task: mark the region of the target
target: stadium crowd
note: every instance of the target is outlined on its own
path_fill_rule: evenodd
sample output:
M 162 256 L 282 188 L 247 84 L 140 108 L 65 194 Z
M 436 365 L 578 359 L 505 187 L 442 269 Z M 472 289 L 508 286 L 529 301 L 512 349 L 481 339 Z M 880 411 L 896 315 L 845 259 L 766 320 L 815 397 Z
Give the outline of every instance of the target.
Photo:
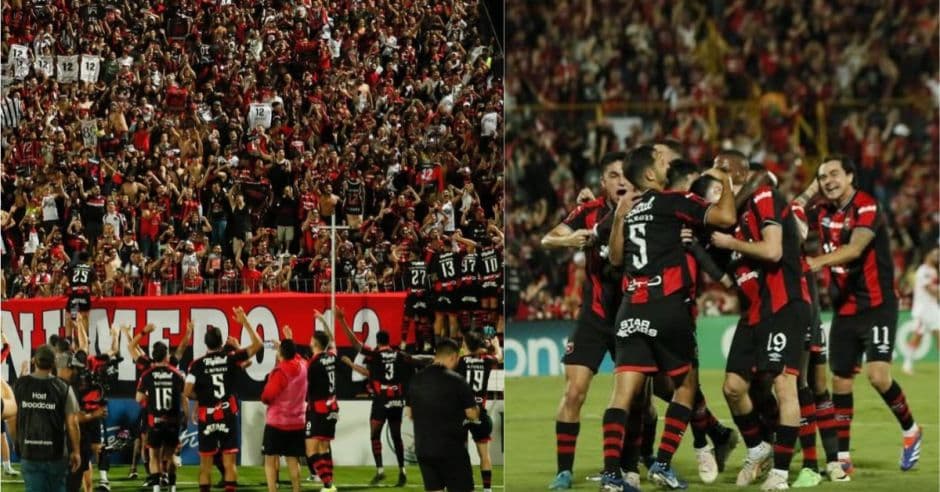
M 117 1 L 98 3 L 35 0 L 3 3 L 3 36 L 2 285 L 3 298 L 58 296 L 67 291 L 67 266 L 87 251 L 97 273 L 96 294 L 105 296 L 278 291 L 328 292 L 334 275 L 340 292 L 370 292 L 406 289 L 393 257 L 407 260 L 410 249 L 422 256 L 434 239 L 461 229 L 465 238 L 480 230 L 489 241 L 489 224 L 502 228 L 502 58 L 483 2 L 274 2 Z M 98 80 L 61 82 L 62 72 L 45 74 L 40 67 L 45 56 L 99 56 Z M 337 232 L 336 273 L 330 271 L 330 222 L 335 214 L 336 224 L 350 227 Z M 13 49 L 26 46 L 29 70 L 17 79 Z
M 507 271 L 507 300 L 510 315 L 520 319 L 561 319 L 576 316 L 585 257 L 579 251 L 561 259 L 542 250 L 537 241 L 573 209 L 580 189 L 598 186 L 597 160 L 607 151 L 631 149 L 642 142 L 672 139 L 682 143 L 687 158 L 706 167 L 720 148 L 736 148 L 777 175 L 780 188 L 790 199 L 804 189 L 823 151 L 818 134 L 825 133 L 828 152 L 841 152 L 858 163 L 860 188 L 874 194 L 887 210 L 902 305 L 909 301 L 913 274 L 923 254 L 938 238 L 938 159 L 940 155 L 940 122 L 936 109 L 940 91 L 937 5 L 927 2 L 807 1 L 649 2 L 612 0 L 580 3 L 511 2 L 508 6 L 508 50 L 514 73 L 507 81 L 507 154 L 510 166 Z M 737 297 L 714 282 L 705 289 L 700 301 L 701 312 L 713 314 L 737 312 Z M 825 124 L 815 129 L 817 102 L 826 108 Z

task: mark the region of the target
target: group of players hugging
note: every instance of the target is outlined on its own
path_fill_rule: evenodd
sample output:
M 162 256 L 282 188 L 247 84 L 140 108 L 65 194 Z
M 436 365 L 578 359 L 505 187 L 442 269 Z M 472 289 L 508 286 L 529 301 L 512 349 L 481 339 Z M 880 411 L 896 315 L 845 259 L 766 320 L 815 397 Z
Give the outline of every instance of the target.
M 556 418 L 558 472 L 549 489 L 570 489 L 581 410 L 592 379 L 608 351 L 615 362 L 614 387 L 603 421 L 603 471 L 599 477 L 601 491 L 634 491 L 640 488 L 639 464 L 641 457 L 651 482 L 669 489 L 686 489 L 689 483 L 679 478 L 670 464 L 687 426 L 691 423 L 700 479 L 712 484 L 724 469 L 730 452 L 742 439 L 747 453 L 736 482 L 740 487 L 763 479 L 762 490 L 817 486 L 826 475 L 832 481 L 849 481 L 855 472 L 850 452 L 854 376 L 862 370 L 899 422 L 904 437 L 899 469 L 910 470 L 919 459 L 922 436 L 901 389 L 890 373 L 898 316 L 898 302 L 885 219 L 875 198 L 856 187 L 854 164 L 844 156 L 824 157 L 809 188 L 790 202 L 776 187 L 776 177 L 735 150 L 721 150 L 706 171 L 682 158 L 680 145 L 665 141 L 605 155 L 600 162 L 602 196 L 596 198 L 588 188 L 579 193 L 577 207 L 541 240 L 545 248 L 583 248 L 587 258 L 581 310 L 564 357 L 566 385 Z M 738 432 L 721 425 L 709 409 L 698 379 L 698 349 L 696 339 L 696 289 L 703 284 L 703 274 L 737 291 L 742 311 L 731 343 L 722 390 Z M 816 273 L 828 270 L 830 300 L 834 313 L 827 346 L 821 322 Z M 658 450 L 653 454 L 657 415 L 651 401 L 654 396 L 668 403 Z M 803 466 L 792 484 L 788 472 L 798 438 L 802 449 Z M 817 429 L 825 452 L 824 469 L 819 467 L 816 452 Z

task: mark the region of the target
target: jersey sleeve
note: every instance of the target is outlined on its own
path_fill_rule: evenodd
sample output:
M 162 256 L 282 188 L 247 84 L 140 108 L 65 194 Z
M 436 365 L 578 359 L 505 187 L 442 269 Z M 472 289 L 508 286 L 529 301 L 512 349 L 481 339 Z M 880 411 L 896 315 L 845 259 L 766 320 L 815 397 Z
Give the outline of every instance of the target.
M 686 193 L 684 194 L 674 194 L 664 195 L 672 198 L 667 201 L 667 206 L 670 208 L 677 218 L 686 223 L 695 226 L 700 226 L 705 224 L 705 219 L 707 212 L 711 205 L 701 197 L 692 193 Z
M 245 349 L 238 349 L 228 353 L 229 362 L 237 364 L 248 360 L 249 356 Z
M 762 228 L 768 225 L 783 225 L 783 215 L 786 204 L 780 195 L 771 189 L 766 187 L 761 187 L 750 199 L 752 208 Z
M 865 199 L 859 199 L 860 204 L 857 209 L 856 223 L 854 227 L 858 227 L 871 229 L 875 229 L 878 225 L 879 209 L 877 202 L 869 197 L 865 197 Z
M 568 214 L 568 216 L 561 222 L 573 230 L 585 229 L 586 225 L 586 215 L 587 208 L 582 203 Z

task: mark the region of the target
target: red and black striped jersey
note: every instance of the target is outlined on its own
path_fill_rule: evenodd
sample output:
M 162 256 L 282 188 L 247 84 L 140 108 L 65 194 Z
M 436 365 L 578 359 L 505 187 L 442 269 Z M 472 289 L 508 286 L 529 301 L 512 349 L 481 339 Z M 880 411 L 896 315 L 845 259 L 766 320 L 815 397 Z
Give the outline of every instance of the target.
M 763 240 L 763 228 L 770 226 L 782 227 L 782 257 L 778 262 L 773 263 L 737 253 L 733 254 L 732 266 L 741 301 L 741 310 L 748 326 L 752 326 L 766 320 L 792 302 L 799 301 L 810 302 L 808 287 L 803 272 L 801 243 L 792 208 L 777 190 L 766 185 L 756 189 L 741 208 L 735 238 L 748 242 L 758 242 Z
M 498 287 L 502 285 L 501 279 L 502 275 L 502 247 L 491 246 L 483 249 L 480 254 L 481 279 L 483 287 Z
M 456 372 L 465 378 L 473 391 L 477 404 L 484 408 L 486 402 L 486 397 L 490 373 L 499 363 L 495 356 L 488 354 L 469 354 L 461 357 L 459 360 Z
M 593 314 L 603 320 L 613 321 L 619 304 L 619 279 L 616 275 L 605 274 L 605 269 L 610 268 L 606 253 L 607 249 L 606 235 L 603 239 L 596 241 L 586 252 L 586 262 L 585 269 L 587 278 L 582 287 L 582 304 L 579 318 L 583 318 L 589 314 Z M 582 204 L 575 208 L 563 222 L 567 226 L 573 230 L 593 229 L 600 224 L 605 218 L 612 217 L 613 206 L 607 199 L 602 197 Z
M 682 226 L 704 226 L 706 213 L 710 205 L 695 194 L 682 192 L 647 190 L 640 198 L 625 219 L 623 231 L 624 242 L 622 290 L 627 304 L 642 304 L 676 294 L 691 297 L 697 268 L 694 258 L 687 253 L 681 239 Z
M 429 263 L 429 269 L 434 281 L 434 287 L 437 292 L 443 289 L 451 290 L 455 287 L 460 271 L 459 258 L 456 252 L 440 252 L 434 254 Z
M 336 374 L 335 370 L 336 360 L 336 353 L 331 350 L 313 355 L 309 361 L 308 370 L 308 380 L 307 401 L 309 406 L 318 413 L 326 413 L 338 409 L 336 402 Z
M 241 363 L 249 359 L 247 351 L 242 349 L 227 352 L 223 351 L 209 353 L 195 360 L 191 364 L 185 381 L 193 384 L 195 396 L 200 407 L 210 407 L 223 406 L 228 402 L 231 413 L 236 413 L 236 380 L 241 369 Z
M 843 265 L 830 267 L 830 297 L 839 315 L 853 315 L 884 304 L 898 302 L 894 287 L 894 268 L 890 252 L 889 238 L 884 217 L 876 200 L 870 195 L 862 191 L 857 192 L 843 208 L 828 203 L 819 209 L 818 226 L 823 253 L 829 253 L 848 244 L 855 228 L 868 228 L 874 233 L 874 237 L 857 259 Z
M 389 398 L 401 398 L 404 394 L 403 387 L 405 367 L 407 363 L 407 356 L 396 349 L 389 347 L 371 348 L 363 345 L 361 352 L 365 357 L 365 364 L 369 371 L 369 377 L 368 384 L 374 395 Z
M 158 419 L 162 421 L 173 422 L 178 422 L 182 411 L 183 391 L 185 376 L 175 368 L 170 366 L 152 366 L 140 377 L 137 388 L 137 392 L 145 394 L 148 405 L 148 418 L 151 426 Z

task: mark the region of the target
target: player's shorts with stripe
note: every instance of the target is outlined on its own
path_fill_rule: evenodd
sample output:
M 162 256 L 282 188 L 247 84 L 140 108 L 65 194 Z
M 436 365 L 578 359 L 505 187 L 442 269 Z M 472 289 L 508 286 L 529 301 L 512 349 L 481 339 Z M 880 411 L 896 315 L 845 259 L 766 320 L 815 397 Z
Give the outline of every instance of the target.
M 695 327 L 690 305 L 682 294 L 675 294 L 664 298 L 641 304 L 632 304 L 622 303 L 616 316 L 616 372 L 630 371 L 651 374 L 664 371 L 669 376 L 678 377 L 688 372 L 691 368 L 696 355 Z
M 147 448 L 175 447 L 180 443 L 180 426 L 179 422 L 156 422 L 153 426 L 149 427 L 147 433 Z
M 478 282 L 473 282 L 473 283 L 461 286 L 457 291 L 457 296 L 460 308 L 461 309 L 466 311 L 481 310 L 481 301 L 480 288 Z
M 768 319 L 763 320 L 752 326 L 748 326 L 743 319 L 737 325 L 731 344 L 726 367 L 726 372 L 740 374 L 747 379 L 755 372 L 767 373 L 777 375 L 786 372 L 799 375 L 801 354 L 805 346 L 805 339 L 810 317 L 809 303 L 801 300 L 797 300 L 789 303 Z
M 434 310 L 437 312 L 452 313 L 460 311 L 461 305 L 456 291 L 441 291 L 433 294 L 434 298 Z
M 480 295 L 481 299 L 485 299 L 496 298 L 500 296 L 499 288 L 500 289 L 499 281 L 495 279 L 487 280 L 483 280 L 480 289 Z
M 466 427 L 475 442 L 480 443 L 490 442 L 492 438 L 493 424 L 492 420 L 484 408 L 481 408 L 479 423 L 468 423 Z
M 336 427 L 338 419 L 338 411 L 331 411 L 323 413 L 308 409 L 306 413 L 305 438 L 312 439 L 327 440 L 331 440 L 335 439 Z
M 401 421 L 405 402 L 403 398 L 389 399 L 383 396 L 374 396 L 372 402 L 370 414 L 370 420 L 389 421 Z
M 89 312 L 91 305 L 91 300 L 90 293 L 85 292 L 83 293 L 73 293 L 69 295 L 67 302 L 66 310 L 70 313 L 75 312 Z
M 205 455 L 221 452 L 225 454 L 237 453 L 239 449 L 237 430 L 237 414 L 227 411 L 220 411 L 216 412 L 209 410 L 204 416 L 200 415 L 198 426 L 199 453 Z
M 829 348 L 830 368 L 834 374 L 846 377 L 860 371 L 863 354 L 867 362 L 878 361 L 891 362 L 897 329 L 898 305 L 895 301 L 849 316 L 838 315 L 834 316 L 829 335 Z
M 405 316 L 413 318 L 426 316 L 430 313 L 429 298 L 428 294 L 420 294 L 409 292 L 406 297 L 405 302 Z
M 615 331 L 612 323 L 590 313 L 580 315 L 574 329 L 567 342 L 562 362 L 566 365 L 576 365 L 586 367 L 597 373 L 606 353 L 610 353 L 613 360 L 616 352 L 616 342 Z

